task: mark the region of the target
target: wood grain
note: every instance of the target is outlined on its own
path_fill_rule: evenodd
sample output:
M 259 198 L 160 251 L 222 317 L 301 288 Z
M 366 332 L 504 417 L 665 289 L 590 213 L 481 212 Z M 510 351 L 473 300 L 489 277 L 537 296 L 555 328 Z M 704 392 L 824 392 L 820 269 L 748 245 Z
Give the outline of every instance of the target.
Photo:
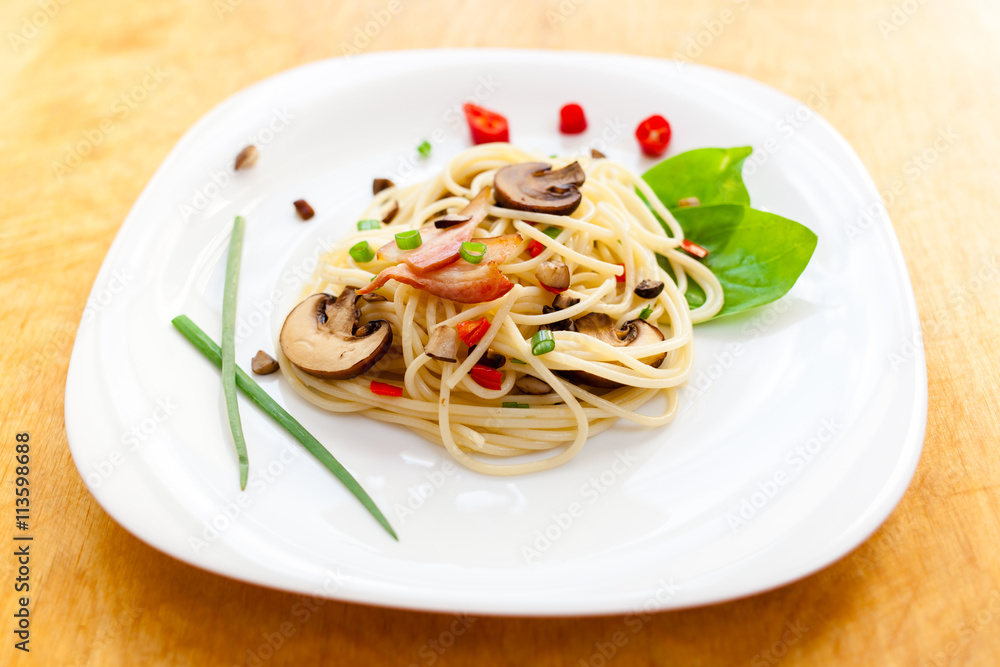
M 335 56 L 388 0 L 269 2 L 237 0 L 122 3 L 109 0 L 8 0 L 0 5 L 0 88 L 3 92 L 0 180 L 0 318 L 2 322 L 3 504 L 12 514 L 13 434 L 30 430 L 33 446 L 32 640 L 30 656 L 12 649 L 13 558 L 3 557 L 0 663 L 59 665 L 254 665 L 305 664 L 388 665 L 752 665 L 795 664 L 991 665 L 1000 663 L 1000 555 L 997 344 L 1000 229 L 997 157 L 1000 152 L 1000 6 L 993 0 L 842 0 L 836 3 L 787 0 L 695 0 L 669 3 L 590 0 L 475 2 L 398 0 L 402 9 L 362 50 L 471 46 L 541 47 L 689 57 L 698 62 L 742 73 L 804 100 L 818 86 L 831 92 L 819 110 L 851 142 L 882 189 L 898 188 L 887 202 L 911 274 L 924 327 L 930 395 L 926 446 L 916 476 L 898 509 L 877 533 L 851 555 L 814 576 L 776 591 L 724 605 L 652 616 L 604 663 L 598 650 L 624 628 L 622 617 L 541 620 L 478 618 L 441 654 L 434 650 L 453 617 L 309 600 L 212 576 L 166 557 L 126 533 L 95 504 L 72 463 L 65 437 L 62 396 L 74 334 L 94 277 L 123 218 L 167 152 L 187 128 L 224 97 L 268 75 L 308 61 Z M 139 102 L 133 99 L 149 68 L 162 74 Z M 290 633 L 276 650 L 266 647 L 285 624 Z M 701 49 L 690 47 L 705 30 L 719 32 Z M 940 132 L 950 133 L 951 143 L 934 145 Z M 9 540 L 13 522 L 4 518 L 4 540 Z M 733 18 L 718 28 L 724 10 Z

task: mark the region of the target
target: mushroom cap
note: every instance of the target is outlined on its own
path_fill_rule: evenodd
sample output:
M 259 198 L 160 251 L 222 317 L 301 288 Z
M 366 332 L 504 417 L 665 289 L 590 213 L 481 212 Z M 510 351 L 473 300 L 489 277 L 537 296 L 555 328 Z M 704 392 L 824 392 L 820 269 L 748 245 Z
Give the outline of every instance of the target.
M 324 379 L 349 379 L 365 373 L 389 350 L 392 342 L 392 332 L 387 320 L 376 320 L 357 328 L 357 321 L 361 312 L 355 308 L 356 293 L 354 288 L 346 287 L 338 298 L 326 293 L 312 295 L 296 306 L 285 319 L 279 338 L 280 346 L 287 359 L 305 373 Z
M 570 215 L 580 205 L 582 198 L 579 188 L 585 182 L 585 173 L 577 161 L 557 171 L 551 171 L 551 165 L 539 162 L 517 164 L 509 165 L 498 170 L 494 178 L 495 199 L 500 206 L 510 209 L 552 214 L 557 215 Z
M 605 313 L 591 313 L 574 321 L 577 332 L 586 334 L 615 347 L 642 346 L 662 342 L 664 337 L 661 331 L 655 326 L 641 319 L 637 319 L 627 322 L 619 329 L 614 329 L 614 320 Z M 562 375 L 580 384 L 606 388 L 614 388 L 623 386 L 619 383 L 584 371 L 560 371 Z M 653 367 L 659 367 L 667 353 L 651 356 L 639 360 Z

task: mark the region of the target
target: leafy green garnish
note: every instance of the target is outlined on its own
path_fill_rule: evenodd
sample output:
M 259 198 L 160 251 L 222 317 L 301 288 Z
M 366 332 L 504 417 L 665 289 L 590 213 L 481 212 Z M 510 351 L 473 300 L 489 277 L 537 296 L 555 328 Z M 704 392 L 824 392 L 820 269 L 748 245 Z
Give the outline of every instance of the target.
M 686 152 L 665 160 L 648 170 L 643 177 L 664 204 L 672 211 L 678 208 L 678 201 L 695 196 L 703 206 L 719 203 L 750 204 L 750 198 L 742 178 L 743 161 L 752 153 L 752 147 L 738 147 L 729 149 L 713 148 L 698 149 Z
M 223 389 L 230 427 L 238 457 L 241 490 L 245 489 L 248 477 L 248 458 L 236 393 L 235 366 L 235 314 L 243 238 L 245 230 L 245 219 L 241 216 L 236 216 L 231 237 L 226 269 L 224 291 L 222 318 L 222 334 L 221 365 Z
M 817 236 L 803 225 L 783 217 L 751 208 L 749 196 L 741 176 L 743 162 L 753 149 L 747 147 L 727 149 L 711 148 L 690 151 L 665 160 L 647 171 L 643 178 L 680 223 L 686 238 L 708 249 L 710 254 L 702 261 L 720 281 L 724 292 L 724 305 L 715 317 L 737 313 L 775 301 L 790 290 L 812 257 L 817 243 Z M 689 280 L 686 296 L 690 308 L 697 308 L 705 302 L 705 295 L 701 287 Z M 677 201 L 696 196 L 702 205 L 690 207 L 677 207 Z M 666 258 L 658 255 L 658 261 L 671 277 L 676 277 Z
M 237 365 L 235 379 L 238 387 L 262 409 L 272 417 L 292 435 L 347 487 L 394 539 L 399 539 L 387 519 L 356 480 L 323 445 L 283 408 L 249 376 Z M 172 319 L 172 324 L 200 351 L 213 363 L 221 368 L 222 359 L 220 347 L 184 314 Z

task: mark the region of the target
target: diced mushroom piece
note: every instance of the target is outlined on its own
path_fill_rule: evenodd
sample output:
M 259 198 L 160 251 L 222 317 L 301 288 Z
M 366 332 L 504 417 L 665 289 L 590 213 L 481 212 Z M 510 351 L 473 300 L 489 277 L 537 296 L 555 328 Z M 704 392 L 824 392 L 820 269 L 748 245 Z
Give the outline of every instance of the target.
M 383 223 L 387 224 L 391 223 L 398 213 L 399 211 L 399 206 L 398 201 L 394 200 L 393 199 L 391 207 L 388 210 L 384 215 L 382 219 Z
M 300 218 L 305 221 L 311 219 L 315 214 L 313 208 L 303 199 L 294 201 L 293 204 Z
M 536 270 L 535 275 L 541 284 L 551 289 L 559 291 L 567 289 L 570 284 L 570 272 L 568 266 L 563 262 L 556 260 L 551 260 L 540 263 Z
M 373 195 L 376 195 L 380 192 L 384 190 L 396 186 L 391 180 L 383 178 L 375 178 L 372 185 Z
M 606 155 L 600 151 L 592 148 L 590 152 L 592 159 L 606 159 Z
M 448 214 L 434 220 L 435 227 L 439 229 L 446 229 L 469 221 L 473 217 L 470 215 L 464 215 L 455 213 L 457 214 Z
M 546 328 L 553 331 L 575 331 L 575 327 L 573 321 L 567 318 L 546 325 L 542 325 L 542 328 Z M 559 309 L 549 306 L 543 306 L 542 310 L 543 314 L 549 314 L 561 309 Z
M 525 394 L 540 395 L 551 393 L 552 390 L 549 384 L 533 376 L 527 375 L 523 375 L 515 381 L 515 387 Z
M 457 362 L 457 332 L 454 328 L 443 325 L 438 325 L 432 332 L 424 351 L 429 356 L 435 359 L 446 362 Z
M 552 306 L 553 310 L 562 310 L 574 306 L 580 302 L 579 298 L 572 297 L 567 294 L 559 294 L 553 299 Z
M 570 215 L 579 205 L 583 198 L 578 188 L 585 182 L 585 173 L 577 161 L 557 171 L 551 171 L 551 165 L 538 162 L 508 165 L 497 171 L 494 179 L 495 197 L 499 206 L 510 209 L 559 215 Z
M 643 346 L 662 342 L 664 337 L 661 331 L 655 326 L 641 319 L 632 320 L 626 323 L 619 329 L 614 329 L 614 319 L 603 313 L 591 313 L 574 321 L 577 332 L 586 334 L 615 347 Z M 559 371 L 562 375 L 579 384 L 605 388 L 613 388 L 622 386 L 621 384 L 583 371 Z M 639 360 L 653 367 L 658 367 L 665 358 L 666 352 Z
M 255 146 L 251 144 L 242 149 L 235 158 L 234 169 L 237 170 L 254 166 L 256 164 L 258 157 L 258 150 Z
M 291 363 L 306 373 L 325 379 L 349 379 L 365 373 L 385 354 L 392 344 L 392 332 L 387 320 L 376 320 L 359 327 L 357 323 L 361 311 L 355 308 L 357 296 L 354 287 L 346 287 L 338 298 L 323 292 L 310 296 L 294 308 L 284 322 L 279 338 L 282 351 Z
M 256 374 L 261 375 L 267 375 L 276 372 L 279 368 L 278 362 L 264 351 L 260 349 L 252 359 L 251 364 L 252 371 Z
M 491 368 L 498 369 L 504 366 L 507 360 L 505 356 L 498 353 L 491 349 L 487 349 L 486 353 L 482 356 L 478 362 L 479 364 L 487 366 Z
M 634 290 L 634 293 L 641 298 L 648 299 L 656 298 L 664 290 L 664 283 L 661 281 L 653 281 L 645 279 L 638 284 Z
M 680 199 L 677 203 L 678 207 L 693 207 L 700 206 L 701 203 L 698 197 L 688 197 Z

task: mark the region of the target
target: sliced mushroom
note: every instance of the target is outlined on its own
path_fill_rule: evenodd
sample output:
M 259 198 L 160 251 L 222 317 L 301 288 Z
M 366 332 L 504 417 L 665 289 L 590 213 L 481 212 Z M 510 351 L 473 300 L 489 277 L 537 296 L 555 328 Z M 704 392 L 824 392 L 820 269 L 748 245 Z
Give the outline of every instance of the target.
M 254 166 L 256 164 L 259 154 L 258 149 L 252 144 L 243 148 L 236 157 L 234 163 L 234 169 L 237 170 Z
M 653 281 L 645 279 L 638 284 L 634 290 L 634 293 L 641 298 L 648 299 L 656 298 L 664 290 L 664 283 L 661 281 Z
M 662 342 L 664 337 L 661 331 L 655 326 L 641 319 L 632 320 L 626 323 L 619 329 L 614 329 L 614 319 L 603 313 L 591 313 L 574 321 L 577 332 L 586 334 L 615 347 L 642 346 Z M 577 383 L 596 387 L 613 388 L 622 386 L 621 384 L 583 371 L 559 371 L 562 375 Z M 652 357 L 642 358 L 641 361 L 653 367 L 658 367 L 666 357 L 666 352 Z
M 393 200 L 392 205 L 384 215 L 382 219 L 383 223 L 387 224 L 391 223 L 398 213 L 399 211 L 399 205 L 397 200 Z
M 549 384 L 531 375 L 523 375 L 515 381 L 515 387 L 525 394 L 540 395 L 551 393 L 552 390 Z
M 314 210 L 305 199 L 301 199 L 293 202 L 293 204 L 300 218 L 305 221 L 310 219 L 315 216 Z
M 477 363 L 491 368 L 498 369 L 504 366 L 507 360 L 505 356 L 498 353 L 491 349 L 487 349 L 486 353 L 481 357 Z M 469 351 L 473 350 L 475 346 L 471 346 Z
M 472 215 L 448 214 L 434 220 L 435 227 L 439 229 L 445 229 L 467 222 L 471 219 Z
M 373 195 L 376 195 L 380 192 L 384 190 L 396 186 L 391 180 L 383 178 L 375 178 L 372 185 Z
M 365 373 L 385 354 L 392 344 L 392 332 L 387 320 L 375 320 L 361 327 L 356 326 L 361 311 L 355 308 L 356 290 L 347 286 L 338 297 L 323 293 L 312 295 L 296 306 L 286 318 L 279 337 L 282 351 L 291 363 L 306 373 L 325 379 L 349 379 Z
M 542 325 L 542 328 L 546 328 L 553 331 L 575 331 L 575 326 L 572 320 L 567 318 L 546 325 Z M 542 314 L 549 314 L 561 309 L 543 305 Z
M 570 284 L 570 272 L 568 266 L 563 262 L 556 260 L 548 260 L 540 263 L 535 272 L 536 277 L 543 286 L 560 291 L 568 288 Z
M 572 297 L 569 295 L 564 293 L 558 295 L 553 299 L 552 306 L 553 310 L 562 310 L 574 306 L 580 302 L 579 298 Z
M 585 173 L 577 162 L 555 171 L 551 171 L 551 165 L 537 162 L 510 165 L 497 171 L 494 179 L 495 197 L 498 205 L 510 209 L 560 215 L 569 215 L 578 207 L 582 199 L 579 188 L 585 182 Z
M 251 364 L 252 371 L 256 374 L 261 375 L 267 375 L 276 372 L 279 368 L 278 362 L 261 349 L 252 359 Z
M 600 151 L 592 148 L 590 152 L 592 159 L 606 159 L 606 155 Z
M 433 331 L 424 350 L 427 355 L 435 359 L 446 362 L 457 362 L 457 332 L 454 328 L 443 325 L 438 325 Z

